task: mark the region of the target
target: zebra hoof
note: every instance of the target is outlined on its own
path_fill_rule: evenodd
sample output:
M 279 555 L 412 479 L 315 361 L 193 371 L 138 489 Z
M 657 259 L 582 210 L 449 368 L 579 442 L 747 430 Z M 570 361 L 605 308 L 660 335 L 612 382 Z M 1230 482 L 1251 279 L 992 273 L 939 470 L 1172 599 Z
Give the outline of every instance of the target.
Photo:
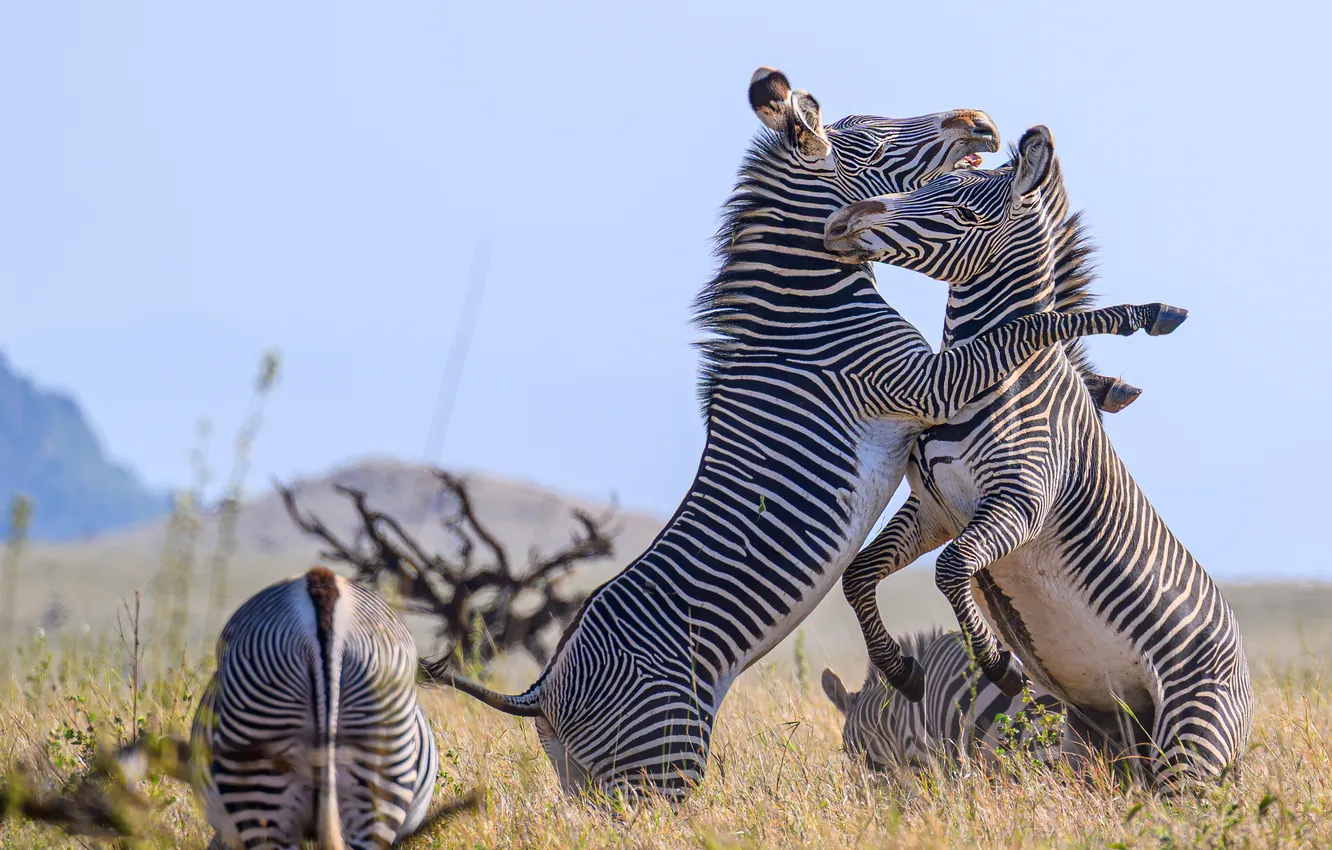
M 1099 406 L 1102 411 L 1109 413 L 1117 413 L 1131 404 L 1142 394 L 1143 390 L 1119 379 L 1115 379 L 1101 400 Z
M 903 656 L 904 673 L 900 681 L 892 681 L 891 683 L 896 690 L 909 701 L 917 703 L 923 699 L 925 691 L 925 683 L 922 666 L 911 656 Z
M 1149 335 L 1156 336 L 1170 334 L 1184 322 L 1188 315 L 1188 310 L 1163 304 L 1159 304 L 1157 308 L 1157 315 L 1148 329 Z
M 1008 651 L 1003 649 L 1000 656 L 1000 665 L 997 672 L 985 671 L 987 677 L 1007 696 L 1016 696 L 1022 693 L 1026 680 L 1020 660 Z

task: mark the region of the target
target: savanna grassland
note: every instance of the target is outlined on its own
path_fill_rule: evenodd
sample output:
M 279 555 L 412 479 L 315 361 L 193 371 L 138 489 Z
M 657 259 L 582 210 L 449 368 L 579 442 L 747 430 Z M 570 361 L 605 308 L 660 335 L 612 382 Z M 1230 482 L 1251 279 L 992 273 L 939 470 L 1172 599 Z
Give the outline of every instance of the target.
M 707 778 L 678 813 L 656 805 L 618 813 L 562 798 L 530 721 L 508 718 L 449 691 L 422 694 L 442 751 L 438 798 L 441 803 L 478 786 L 484 789 L 480 810 L 459 815 L 408 842 L 406 847 L 470 848 L 625 847 L 629 848 L 796 847 L 1332 847 L 1332 699 L 1329 695 L 1332 593 L 1322 586 L 1271 585 L 1227 588 L 1247 628 L 1259 702 L 1254 732 L 1242 775 L 1200 798 L 1170 804 L 1137 789 L 1124 790 L 1104 770 L 1089 782 L 1013 759 L 991 776 L 973 771 L 877 783 L 841 752 L 839 717 L 817 687 L 818 669 L 787 644 L 742 678 L 722 709 Z M 56 653 L 40 639 L 22 646 L 0 688 L 0 762 L 7 771 L 19 766 L 36 782 L 53 788 L 83 772 L 97 745 L 128 741 L 137 727 L 183 734 L 208 668 L 149 650 L 140 663 L 141 686 L 133 688 L 133 634 L 71 640 Z M 146 789 L 157 810 L 142 821 L 142 847 L 203 847 L 207 830 L 184 785 L 163 779 Z M 13 822 L 0 826 L 0 847 L 98 846 L 92 839 L 73 840 L 45 826 Z M 843 676 L 858 684 L 861 672 L 843 664 Z

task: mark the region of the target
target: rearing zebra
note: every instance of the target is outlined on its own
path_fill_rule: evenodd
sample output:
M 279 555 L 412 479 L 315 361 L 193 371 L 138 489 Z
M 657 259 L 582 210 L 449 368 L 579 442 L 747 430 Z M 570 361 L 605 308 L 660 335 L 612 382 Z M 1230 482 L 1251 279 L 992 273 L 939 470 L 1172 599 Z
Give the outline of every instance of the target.
M 439 757 L 434 738 L 416 698 L 417 648 L 404 624 L 377 595 L 318 566 L 304 575 L 273 584 L 245 602 L 225 625 L 217 646 L 218 670 L 203 693 L 192 728 L 192 784 L 203 799 L 208 820 L 217 833 L 212 845 L 227 848 L 295 848 L 312 839 L 324 850 L 388 848 L 422 823 L 434 789 Z
M 1119 459 L 1087 397 L 1082 378 L 1061 347 L 1052 345 L 916 442 L 907 474 L 913 491 L 908 501 L 845 573 L 844 592 L 857 613 L 873 662 L 891 684 L 918 700 L 921 690 L 914 665 L 887 635 L 873 595 L 877 582 L 951 539 L 936 560 L 936 582 L 951 604 L 985 674 L 1013 694 L 1022 685 L 1021 667 L 985 624 L 988 618 L 1038 681 L 1070 706 L 1070 727 L 1118 752 L 1132 748 L 1145 758 L 1153 784 L 1174 791 L 1181 780 L 1216 777 L 1239 757 L 1250 734 L 1254 708 L 1249 672 L 1236 617 L 1206 572 L 1169 530 Z M 880 260 L 950 282 L 944 346 L 961 345 L 1019 317 L 1038 315 L 1056 305 L 1051 273 L 1068 204 L 1050 132 L 1040 125 L 1027 131 L 1008 166 L 949 175 L 915 190 L 853 204 L 828 219 L 825 244 L 851 261 Z
M 970 655 L 961 634 L 936 628 L 915 632 L 902 639 L 903 651 L 918 659 L 928 686 L 923 701 L 911 701 L 887 687 L 872 663 L 861 691 L 848 692 L 839 677 L 829 668 L 822 671 L 822 689 L 843 716 L 843 746 L 848 753 L 863 758 L 871 771 L 886 772 L 895 767 L 921 768 L 939 762 L 954 762 L 963 754 L 994 766 L 1000 748 L 1017 744 L 1030 747 L 1035 758 L 1050 764 L 1062 756 L 1066 737 L 1061 734 L 1064 710 L 1061 703 L 1037 684 L 1031 687 L 1031 701 L 1046 713 L 1042 715 L 1025 704 L 1023 696 L 1009 696 L 982 675 Z M 1052 722 L 1047 728 L 1003 728 L 1001 714 L 1017 722 L 1020 716 L 1039 726 L 1046 717 Z M 1018 741 L 1009 741 L 1009 734 L 1017 734 Z
M 969 345 L 936 355 L 915 328 L 882 300 L 868 266 L 846 267 L 822 247 L 825 217 L 851 201 L 914 187 L 999 147 L 989 116 L 968 109 L 900 120 L 853 116 L 825 128 L 813 96 L 791 89 L 783 73 L 763 67 L 750 80 L 749 102 L 767 128 L 746 158 L 717 240 L 722 267 L 697 300 L 699 323 L 718 337 L 704 345 L 703 398 L 708 436 L 697 474 L 681 505 L 647 551 L 589 598 L 535 683 L 523 695 L 503 695 L 449 674 L 445 658 L 426 672 L 507 713 L 535 718 L 538 735 L 567 793 L 593 785 L 607 793 L 653 791 L 679 799 L 703 777 L 715 714 L 734 679 L 791 631 L 836 583 L 897 487 L 912 440 L 929 423 L 940 422 L 1046 345 L 1090 333 L 1166 332 L 1182 315 L 1163 304 L 1031 317 L 996 329 Z

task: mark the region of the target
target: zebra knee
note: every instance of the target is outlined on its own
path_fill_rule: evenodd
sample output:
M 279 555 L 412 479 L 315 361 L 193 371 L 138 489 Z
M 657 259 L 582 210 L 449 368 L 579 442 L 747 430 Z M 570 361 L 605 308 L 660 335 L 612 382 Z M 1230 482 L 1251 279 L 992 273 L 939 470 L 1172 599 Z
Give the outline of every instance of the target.
M 841 582 L 844 597 L 859 617 L 866 608 L 876 611 L 875 605 L 878 580 L 873 571 L 867 570 L 859 570 L 852 568 L 844 574 Z

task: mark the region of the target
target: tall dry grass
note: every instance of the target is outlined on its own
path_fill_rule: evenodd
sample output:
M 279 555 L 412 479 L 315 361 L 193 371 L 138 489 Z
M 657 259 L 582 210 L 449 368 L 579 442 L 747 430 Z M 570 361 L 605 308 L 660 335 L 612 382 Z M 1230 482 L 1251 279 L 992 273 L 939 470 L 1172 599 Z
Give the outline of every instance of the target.
M 407 848 L 624 848 L 1035 847 L 1332 847 L 1332 713 L 1325 668 L 1307 667 L 1259 675 L 1259 705 L 1251 750 L 1240 777 L 1196 800 L 1168 803 L 1140 790 L 1122 790 L 1106 773 L 1086 781 L 1018 763 L 987 776 L 975 771 L 878 783 L 841 751 L 839 717 L 819 692 L 801 686 L 793 670 L 767 666 L 744 675 L 723 707 L 706 779 L 679 812 L 657 804 L 621 813 L 561 797 L 530 721 L 510 719 L 450 691 L 422 694 L 442 752 L 437 798 L 442 803 L 482 782 L 486 788 L 483 807 L 410 840 Z M 185 733 L 196 696 L 210 670 L 207 665 L 174 667 L 136 695 L 131 692 L 127 651 L 117 639 L 77 646 L 55 655 L 39 641 L 21 648 L 28 672 L 0 686 L 0 766 L 19 766 L 54 787 L 84 770 L 98 744 L 126 740 L 140 723 L 159 731 Z M 163 779 L 147 789 L 158 810 L 143 826 L 143 847 L 203 847 L 208 831 L 185 786 Z M 28 823 L 0 826 L 0 848 L 89 846 L 42 826 Z M 137 697 L 140 719 L 135 719 L 130 702 Z
M 412 848 L 537 848 L 1132 847 L 1332 847 L 1332 707 L 1327 686 L 1332 646 L 1325 592 L 1276 584 L 1243 596 L 1252 603 L 1240 618 L 1276 666 L 1254 663 L 1259 704 L 1252 746 L 1241 777 L 1199 798 L 1173 803 L 1118 786 L 1105 771 L 1090 782 L 1016 762 L 989 776 L 974 771 L 877 781 L 841 752 L 840 716 L 812 687 L 804 633 L 794 640 L 794 659 L 761 666 L 743 676 L 721 710 L 707 778 L 678 812 L 657 804 L 621 812 L 562 797 L 530 722 L 508 718 L 450 691 L 422 693 L 442 752 L 437 798 L 442 804 L 481 783 L 487 788 L 482 807 L 409 840 Z M 212 656 L 189 651 L 186 624 L 204 618 L 206 636 L 221 626 L 232 540 L 226 528 L 211 559 L 199 550 L 196 528 L 209 477 L 199 449 L 195 488 L 179 500 L 159 573 L 146 589 L 143 623 L 131 588 L 118 634 L 97 639 L 62 631 L 57 646 L 30 635 L 0 655 L 0 774 L 25 776 L 38 791 L 68 787 L 89 769 L 98 751 L 125 743 L 144 731 L 186 735 L 198 694 L 211 673 Z M 155 810 L 139 821 L 139 847 L 203 847 L 210 833 L 185 785 L 161 778 L 144 789 Z M 248 455 L 278 369 L 275 357 L 264 357 L 253 404 L 236 444 L 235 469 L 226 484 L 220 508 L 224 525 L 233 524 Z M 95 844 L 37 824 L 0 820 L 0 848 L 88 847 Z M 12 588 L 23 544 L 21 530 L 7 548 L 0 585 Z M 206 580 L 210 590 L 208 610 L 189 610 L 192 586 Z M 12 626 L 17 601 L 10 592 L 3 607 L 5 631 Z

